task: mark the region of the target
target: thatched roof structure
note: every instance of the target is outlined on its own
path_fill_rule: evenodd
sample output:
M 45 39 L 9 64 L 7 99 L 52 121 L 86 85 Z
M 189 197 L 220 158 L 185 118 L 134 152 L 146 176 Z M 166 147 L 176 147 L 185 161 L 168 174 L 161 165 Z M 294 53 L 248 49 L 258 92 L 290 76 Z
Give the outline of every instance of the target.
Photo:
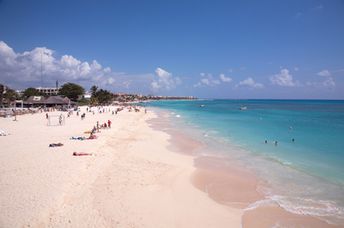
M 45 98 L 42 96 L 30 96 L 24 103 L 24 104 L 29 105 L 46 105 L 50 106 L 57 105 L 75 105 L 76 103 L 72 101 L 70 101 L 70 99 L 66 97 L 56 96 L 51 96 L 47 98 Z
M 42 96 L 30 96 L 29 98 L 25 100 L 24 104 L 32 104 L 43 105 L 45 100 L 46 99 Z
M 47 98 L 44 103 L 46 104 L 55 105 L 68 105 L 70 101 L 68 98 L 64 98 L 60 96 L 51 96 Z

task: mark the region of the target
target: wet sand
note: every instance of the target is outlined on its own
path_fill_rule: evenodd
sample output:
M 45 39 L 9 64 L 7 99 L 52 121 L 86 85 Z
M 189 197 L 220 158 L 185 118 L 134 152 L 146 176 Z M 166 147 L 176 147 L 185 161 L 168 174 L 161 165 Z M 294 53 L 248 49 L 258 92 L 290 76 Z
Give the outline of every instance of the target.
M 258 185 L 258 179 L 251 173 L 233 162 L 225 158 L 203 156 L 195 158 L 195 166 L 197 169 L 193 175 L 191 181 L 197 188 L 207 193 L 209 197 L 217 202 L 242 209 L 246 208 L 248 205 L 259 200 L 263 199 L 263 195 L 257 191 Z
M 320 228 L 327 227 L 331 228 L 338 227 L 344 227 L 342 226 L 338 226 L 329 224 L 319 219 L 308 216 L 299 215 L 288 212 L 279 206 L 275 205 L 276 206 L 264 206 L 257 208 L 253 210 L 249 210 L 244 213 L 242 220 L 243 227 L 254 227 L 258 228 L 275 227 L 299 227 Z
M 206 147 L 206 144 L 177 128 L 173 126 L 167 112 L 159 112 L 159 118 L 148 121 L 153 128 L 165 131 L 171 136 L 170 141 L 172 150 L 176 152 L 188 155 L 193 157 L 195 170 L 190 178 L 191 183 L 197 188 L 206 193 L 210 198 L 219 203 L 234 208 L 242 209 L 243 214 L 242 219 L 242 227 L 259 227 L 257 228 L 269 227 L 342 227 L 330 224 L 318 218 L 305 215 L 300 215 L 289 212 L 277 205 L 266 206 L 262 206 L 248 210 L 247 209 L 250 205 L 266 198 L 258 189 L 264 188 L 266 184 L 264 180 L 258 178 L 253 172 L 242 166 L 238 162 L 231 159 L 231 157 L 202 155 L 201 151 Z M 216 150 L 213 153 L 219 155 Z

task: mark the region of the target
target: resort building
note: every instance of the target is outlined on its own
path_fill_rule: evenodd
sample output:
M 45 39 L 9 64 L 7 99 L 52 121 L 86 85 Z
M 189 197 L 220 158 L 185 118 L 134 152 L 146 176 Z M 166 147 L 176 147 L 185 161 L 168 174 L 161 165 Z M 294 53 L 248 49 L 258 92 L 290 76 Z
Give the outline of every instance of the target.
M 59 90 L 58 87 L 53 88 L 55 87 L 48 88 L 50 87 L 39 87 L 35 89 L 39 90 L 38 91 L 44 94 L 49 96 L 56 95 L 57 95 Z

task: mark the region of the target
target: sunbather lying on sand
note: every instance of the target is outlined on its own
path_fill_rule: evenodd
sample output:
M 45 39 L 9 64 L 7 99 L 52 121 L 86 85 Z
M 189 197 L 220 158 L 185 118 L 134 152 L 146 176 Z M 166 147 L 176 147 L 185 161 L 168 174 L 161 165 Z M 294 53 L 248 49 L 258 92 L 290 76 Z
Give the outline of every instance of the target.
M 73 152 L 73 156 L 91 156 L 94 154 L 90 153 L 78 152 Z
M 50 146 L 48 147 L 59 147 L 64 145 L 61 143 L 53 143 L 48 145 Z
M 88 139 L 96 139 L 98 137 L 95 135 L 91 134 Z

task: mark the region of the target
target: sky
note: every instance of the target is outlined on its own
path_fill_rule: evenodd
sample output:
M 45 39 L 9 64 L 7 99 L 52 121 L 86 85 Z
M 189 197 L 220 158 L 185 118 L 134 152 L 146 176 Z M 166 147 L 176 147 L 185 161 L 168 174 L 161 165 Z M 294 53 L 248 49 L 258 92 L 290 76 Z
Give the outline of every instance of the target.
M 344 0 L 321 1 L 317 0 L 263 1 L 172 0 L 168 1 L 158 0 L 84 1 L 62 0 L 57 1 L 41 0 L 0 0 L 0 82 L 16 89 L 41 86 L 54 87 L 57 79 L 60 84 L 68 82 L 80 84 L 87 90 L 93 85 L 116 92 L 126 92 L 159 95 L 196 96 L 202 98 L 227 98 L 236 99 L 259 98 L 282 99 L 344 99 Z

